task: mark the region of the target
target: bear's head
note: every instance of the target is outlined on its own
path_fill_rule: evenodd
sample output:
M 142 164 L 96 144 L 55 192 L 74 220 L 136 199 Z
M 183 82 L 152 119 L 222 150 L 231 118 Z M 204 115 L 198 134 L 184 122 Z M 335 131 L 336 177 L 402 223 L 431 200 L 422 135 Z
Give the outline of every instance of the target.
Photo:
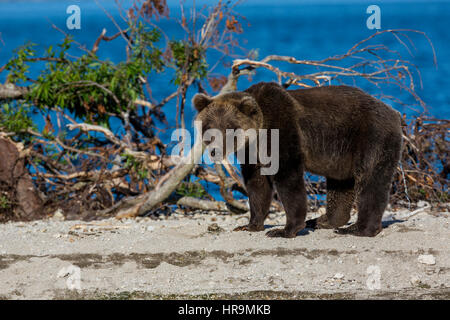
M 209 131 L 213 131 L 220 132 L 222 137 L 222 146 L 226 146 L 226 139 L 230 134 L 230 129 L 234 130 L 235 134 L 240 129 L 245 132 L 249 132 L 253 130 L 257 133 L 262 127 L 263 123 L 263 114 L 257 102 L 250 94 L 243 92 L 234 92 L 211 97 L 200 93 L 195 95 L 192 102 L 198 113 L 195 120 L 201 122 L 202 133 L 205 135 Z M 234 152 L 243 146 L 238 138 L 234 143 Z M 209 141 L 204 139 L 206 146 L 214 141 L 215 137 Z M 228 149 L 221 153 L 224 157 L 231 152 Z M 245 135 L 245 143 L 249 143 L 249 137 Z

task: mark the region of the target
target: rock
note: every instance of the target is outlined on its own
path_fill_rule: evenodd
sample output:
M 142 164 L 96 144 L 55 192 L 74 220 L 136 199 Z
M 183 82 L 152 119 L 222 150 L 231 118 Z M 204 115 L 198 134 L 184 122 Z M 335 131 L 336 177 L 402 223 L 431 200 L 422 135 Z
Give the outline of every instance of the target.
M 422 201 L 418 201 L 417 203 L 417 207 L 420 208 L 429 207 L 430 205 L 428 202 L 424 201 L 420 200 Z
M 393 213 L 387 213 L 383 215 L 382 220 L 383 222 L 387 222 L 394 221 L 395 219 L 395 214 Z M 396 227 L 395 224 L 394 227 Z
M 209 231 L 207 232 L 216 233 L 223 232 L 224 230 L 223 228 L 219 227 L 217 223 L 212 223 L 214 224 L 209 225 L 207 229 Z
M 151 232 L 152 230 L 153 232 L 155 228 L 152 226 L 148 226 L 146 229 L 146 230 Z
M 52 217 L 54 220 L 63 221 L 65 220 L 65 217 L 62 210 L 61 209 L 57 209 L 59 210 L 56 210 Z
M 336 279 L 338 279 L 339 280 L 344 278 L 344 274 L 340 273 L 336 273 L 333 278 Z
M 413 286 L 418 286 L 421 282 L 420 278 L 418 276 L 414 275 L 412 277 L 411 275 L 410 282 Z
M 70 276 L 70 272 L 69 268 L 64 268 L 60 269 L 57 275 L 58 278 L 64 278 L 68 276 L 69 274 Z
M 321 207 L 316 211 L 321 215 L 322 215 L 326 213 L 326 208 L 325 207 Z
M 436 262 L 435 257 L 432 255 L 420 255 L 418 258 L 418 262 L 423 263 L 421 264 L 434 265 Z
M 426 274 L 429 275 L 434 275 L 435 273 L 435 268 L 433 267 L 427 267 L 425 271 Z

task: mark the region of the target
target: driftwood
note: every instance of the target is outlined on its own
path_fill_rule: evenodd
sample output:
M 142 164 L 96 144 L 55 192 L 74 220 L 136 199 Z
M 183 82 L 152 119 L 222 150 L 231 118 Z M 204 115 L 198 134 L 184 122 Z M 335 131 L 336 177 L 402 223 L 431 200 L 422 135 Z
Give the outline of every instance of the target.
M 213 201 L 200 199 L 186 196 L 181 198 L 177 201 L 177 205 L 179 205 L 189 207 L 194 209 L 198 209 L 208 211 L 229 211 L 229 209 L 225 202 L 219 201 Z

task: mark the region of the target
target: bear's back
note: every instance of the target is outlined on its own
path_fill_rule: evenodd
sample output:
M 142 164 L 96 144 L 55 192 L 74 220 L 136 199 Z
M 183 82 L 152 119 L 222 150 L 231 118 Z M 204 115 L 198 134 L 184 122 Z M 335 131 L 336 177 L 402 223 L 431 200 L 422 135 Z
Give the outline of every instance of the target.
M 308 115 L 315 116 L 326 115 L 335 119 L 345 119 L 345 121 L 354 120 L 354 121 L 376 123 L 382 121 L 392 122 L 396 127 L 400 120 L 400 114 L 395 110 L 381 101 L 363 91 L 358 88 L 342 85 L 337 86 L 329 86 L 292 90 L 286 91 L 304 107 L 303 113 L 306 118 Z
M 309 130 L 313 132 L 335 131 L 352 131 L 356 136 L 362 131 L 377 133 L 384 136 L 401 133 L 401 118 L 400 113 L 376 98 L 357 88 L 346 85 L 317 87 L 304 89 L 288 90 L 273 82 L 260 82 L 244 90 L 255 98 L 263 112 L 265 119 L 268 128 L 282 128 L 291 127 L 295 122 L 304 130 Z

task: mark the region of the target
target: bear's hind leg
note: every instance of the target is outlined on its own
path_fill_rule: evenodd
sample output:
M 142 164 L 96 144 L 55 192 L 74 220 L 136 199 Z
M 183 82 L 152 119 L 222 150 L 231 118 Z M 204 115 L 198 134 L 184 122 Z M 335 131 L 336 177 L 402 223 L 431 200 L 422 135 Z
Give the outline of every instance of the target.
M 357 222 L 347 228 L 341 228 L 337 230 L 337 233 L 342 234 L 350 234 L 358 236 L 363 236 L 372 237 L 377 235 L 382 229 L 382 217 L 388 202 L 393 173 L 395 168 L 396 162 L 394 161 L 379 165 L 374 171 L 371 176 L 366 179 L 361 179 L 360 188 L 358 188 L 359 183 L 358 182 L 356 188 L 361 190 L 358 197 L 358 217 Z
M 338 180 L 327 178 L 327 201 L 326 214 L 314 219 L 309 220 L 305 223 L 307 228 L 320 229 L 329 229 L 341 227 L 347 223 L 350 218 L 350 214 L 354 201 L 355 196 L 354 183 L 354 179 L 342 180 Z

